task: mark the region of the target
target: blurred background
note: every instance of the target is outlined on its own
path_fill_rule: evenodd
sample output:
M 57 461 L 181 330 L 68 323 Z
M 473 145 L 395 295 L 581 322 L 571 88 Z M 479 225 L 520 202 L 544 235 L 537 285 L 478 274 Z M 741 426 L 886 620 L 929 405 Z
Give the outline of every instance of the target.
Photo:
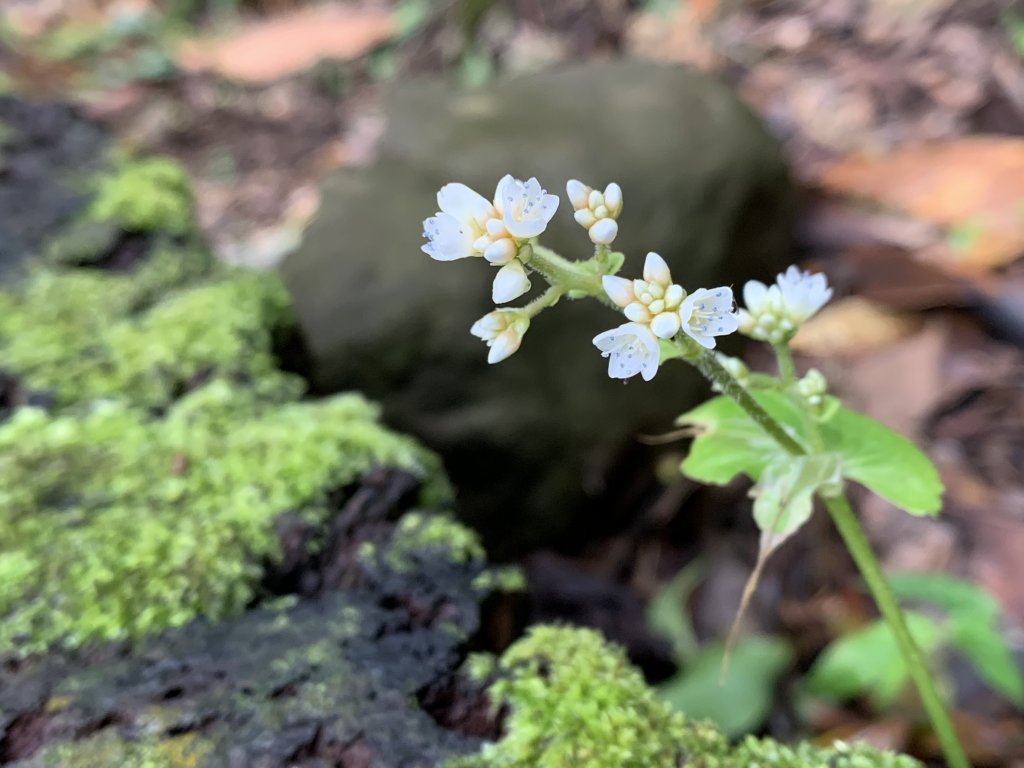
M 595 627 L 620 644 L 673 707 L 717 722 L 729 736 L 860 740 L 936 762 L 939 752 L 896 651 L 827 516 L 818 515 L 768 562 L 721 685 L 722 646 L 758 551 L 747 483 L 702 488 L 677 472 L 688 443 L 665 434 L 708 390 L 684 371 L 664 370 L 652 384 L 610 382 L 588 340 L 616 319 L 600 306 L 562 305 L 538 318 L 516 356 L 492 368 L 468 326 L 490 309 L 488 268 L 480 263 L 433 264 L 418 248 L 440 185 L 463 180 L 487 196 L 501 175 L 533 176 L 560 195 L 568 178 L 623 185 L 625 274 L 639 273 L 645 251 L 661 252 L 685 287 L 767 281 L 791 262 L 827 274 L 837 296 L 794 340 L 798 369 L 819 368 L 843 400 L 919 443 L 939 467 L 947 492 L 938 519 L 915 519 L 857 488 L 854 504 L 905 604 L 975 766 L 1024 766 L 1024 111 L 1024 5 L 997 0 L 165 0 L 1 0 L 0 10 L 0 442 L 0 621 L 2 763 L 32 759 L 52 741 L 87 737 L 106 726 L 23 693 L 120 656 L 103 643 L 136 642 L 199 617 L 227 622 L 242 646 L 253 608 L 366 584 L 339 564 L 378 533 L 375 507 L 450 506 L 480 537 L 492 563 L 521 568 L 523 588 L 491 594 L 459 647 L 500 652 L 532 622 L 559 621 Z M 484 703 L 422 682 L 413 687 L 441 726 L 475 738 L 495 734 Z M 570 258 L 588 258 L 591 245 L 562 209 L 543 240 Z M 771 367 L 768 351 L 732 338 L 724 346 L 759 371 Z M 340 765 L 389 765 L 358 739 Z M 402 586 L 394 603 L 430 625 L 444 610 L 412 607 Z M 337 398 L 355 390 L 381 406 L 380 422 L 366 403 Z M 176 650 L 222 642 L 186 634 Z M 397 665 L 394 648 L 373 663 Z

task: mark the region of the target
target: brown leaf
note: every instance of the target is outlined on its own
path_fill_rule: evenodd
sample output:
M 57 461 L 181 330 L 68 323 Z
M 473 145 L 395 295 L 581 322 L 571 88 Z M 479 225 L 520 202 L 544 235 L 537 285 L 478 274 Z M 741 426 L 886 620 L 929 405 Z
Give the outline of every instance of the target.
M 210 70 L 229 78 L 257 84 L 267 83 L 303 72 L 323 59 L 349 60 L 363 55 L 392 36 L 394 25 L 392 13 L 376 8 L 365 8 L 333 4 L 306 7 L 245 25 L 232 37 L 216 41 L 188 41 L 180 47 L 177 58 L 179 65 L 186 71 Z
M 828 305 L 803 325 L 790 344 L 796 352 L 823 358 L 846 355 L 855 355 L 887 345 L 912 333 L 918 325 L 914 318 L 889 311 L 874 303 L 859 297 L 846 297 Z
M 990 136 L 976 136 L 900 149 L 888 154 L 852 156 L 833 165 L 822 174 L 818 181 L 828 190 L 864 199 L 883 207 L 897 210 L 942 227 L 946 238 L 936 242 L 926 255 L 967 274 L 1007 265 L 1024 251 L 1024 139 Z

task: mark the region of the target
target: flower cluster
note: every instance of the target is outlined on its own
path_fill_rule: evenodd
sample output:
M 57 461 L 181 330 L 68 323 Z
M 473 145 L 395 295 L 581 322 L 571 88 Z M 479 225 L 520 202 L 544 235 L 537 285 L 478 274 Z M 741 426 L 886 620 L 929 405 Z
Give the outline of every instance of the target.
M 424 221 L 425 252 L 436 260 L 447 261 L 477 256 L 500 268 L 493 282 L 492 297 L 497 304 L 517 299 L 531 287 L 527 269 L 544 275 L 551 288 L 522 308 L 496 309 L 475 322 L 470 332 L 488 344 L 488 363 L 502 361 L 517 351 L 534 315 L 563 297 L 600 296 L 601 287 L 614 304 L 622 309 L 629 322 L 599 335 L 592 341 L 609 361 L 609 376 L 624 379 L 640 374 L 647 381 L 655 376 L 660 363 L 662 341 L 672 340 L 682 333 L 707 350 L 715 347 L 715 337 L 736 331 L 738 324 L 731 288 L 699 289 L 688 295 L 682 286 L 673 282 L 669 267 L 659 254 L 647 254 L 642 279 L 628 280 L 613 275 L 622 259 L 612 262 L 607 247 L 599 248 L 590 262 L 569 262 L 534 243 L 544 231 L 558 207 L 558 197 L 547 194 L 534 177 L 524 182 L 507 175 L 499 183 L 492 203 L 462 183 L 447 184 L 437 193 L 439 212 Z M 623 208 L 623 191 L 613 182 L 601 192 L 573 179 L 566 186 L 576 221 L 587 229 L 590 239 L 599 246 L 608 246 L 618 234 L 617 219 Z
M 739 312 L 739 331 L 752 338 L 774 344 L 785 343 L 794 335 L 799 326 L 817 312 L 833 296 L 824 274 L 812 275 L 791 265 L 787 271 L 778 275 L 775 284 L 768 286 L 758 281 L 747 281 L 742 293 L 747 307 Z
M 594 337 L 593 342 L 609 361 L 609 375 L 613 378 L 628 378 L 639 372 L 645 380 L 651 380 L 657 371 L 659 356 L 658 339 L 670 340 L 681 331 L 705 348 L 715 348 L 715 337 L 735 332 L 738 324 L 731 287 L 699 289 L 688 296 L 681 285 L 673 283 L 668 265 L 660 255 L 652 252 L 647 254 L 642 279 L 632 281 L 614 276 L 604 276 L 603 285 L 608 296 L 623 312 L 630 322 Z
M 588 231 L 591 241 L 596 245 L 611 245 L 618 233 L 617 219 L 623 208 L 623 197 L 621 187 L 616 183 L 608 184 L 603 193 L 573 178 L 566 183 L 567 195 L 575 211 L 574 216 L 575 220 Z
M 542 233 L 558 208 L 559 197 L 547 193 L 534 177 L 525 183 L 507 175 L 498 183 L 493 203 L 462 183 L 448 183 L 438 192 L 437 199 L 440 211 L 424 221 L 424 236 L 429 240 L 421 249 L 435 260 L 448 261 L 480 255 L 493 265 L 500 267 L 492 287 L 492 299 L 499 304 L 516 299 L 530 289 L 530 282 L 524 267 L 523 244 Z

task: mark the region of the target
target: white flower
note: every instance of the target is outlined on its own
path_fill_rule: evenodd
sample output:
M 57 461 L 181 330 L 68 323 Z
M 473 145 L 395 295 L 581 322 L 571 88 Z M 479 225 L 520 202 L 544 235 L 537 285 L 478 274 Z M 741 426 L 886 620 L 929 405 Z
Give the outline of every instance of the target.
M 623 198 L 621 187 L 616 183 L 608 184 L 604 192 L 597 191 L 577 180 L 573 179 L 567 182 L 566 191 L 575 211 L 574 219 L 587 230 L 592 242 L 599 245 L 610 245 L 618 234 L 617 219 L 622 210 Z
M 602 352 L 602 356 L 609 358 L 608 375 L 613 378 L 627 379 L 639 373 L 645 381 L 650 381 L 657 374 L 660 353 L 658 340 L 647 325 L 631 322 L 600 334 L 593 339 L 594 345 Z
M 498 184 L 493 204 L 464 184 L 453 183 L 443 186 L 437 196 L 440 211 L 424 221 L 424 236 L 429 240 L 421 249 L 434 259 L 446 261 L 481 255 L 491 264 L 502 266 L 511 263 L 516 257 L 523 242 L 542 233 L 557 209 L 558 197 L 545 192 L 534 178 L 524 183 L 507 174 Z
M 528 291 L 531 285 L 525 269 L 518 260 L 514 260 L 501 267 L 494 279 L 492 287 L 492 298 L 495 303 L 504 303 L 514 300 Z
M 734 301 L 731 288 L 725 286 L 711 289 L 700 288 L 685 298 L 679 310 L 680 321 L 684 332 L 704 347 L 710 349 L 716 347 L 715 336 L 725 335 L 736 331 L 738 327 L 738 317 L 734 310 Z
M 489 364 L 494 364 L 508 358 L 519 349 L 522 339 L 529 327 L 530 319 L 519 309 L 499 309 L 489 313 L 475 322 L 471 328 L 471 334 L 485 341 L 490 349 L 487 360 Z
M 773 343 L 782 343 L 791 338 L 800 325 L 816 313 L 833 295 L 824 275 L 801 272 L 796 266 L 792 266 L 778 276 L 775 284 L 768 286 L 758 281 L 747 281 L 743 291 L 746 308 L 740 311 L 740 328 L 743 333 L 756 339 Z
M 608 357 L 608 375 L 613 379 L 627 379 L 638 374 L 642 376 L 644 381 L 651 381 L 656 373 L 660 351 L 657 345 L 657 339 L 647 326 L 636 323 L 624 323 L 623 325 L 605 332 L 594 337 L 594 346 L 601 350 L 601 357 Z
M 680 285 L 673 284 L 668 264 L 657 254 L 652 252 L 647 255 L 644 268 L 644 279 L 632 281 L 614 276 L 603 276 L 602 283 L 607 294 L 616 305 L 623 309 L 627 318 L 636 323 L 649 325 L 651 330 L 658 338 L 671 339 L 680 329 L 681 321 L 678 312 L 686 293 Z
M 558 207 L 559 199 L 556 195 L 547 194 L 535 177 L 524 183 L 509 175 L 505 175 L 498 184 L 494 206 L 502 213 L 502 222 L 509 235 L 519 241 L 539 236 L 546 228 Z
M 420 248 L 435 260 L 450 261 L 480 254 L 474 243 L 486 233 L 488 221 L 498 215 L 494 206 L 483 197 L 462 183 L 450 183 L 441 188 L 437 195 L 439 212 L 424 221 L 424 235 L 429 241 Z

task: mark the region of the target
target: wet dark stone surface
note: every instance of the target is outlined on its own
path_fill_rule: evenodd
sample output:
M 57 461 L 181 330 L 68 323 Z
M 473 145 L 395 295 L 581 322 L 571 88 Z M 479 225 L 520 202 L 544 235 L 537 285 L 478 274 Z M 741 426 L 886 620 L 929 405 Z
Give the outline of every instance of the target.
M 72 220 L 85 203 L 84 179 L 104 166 L 104 151 L 108 142 L 101 128 L 88 120 L 69 105 L 60 103 L 34 103 L 10 96 L 0 96 L 0 279 L 4 279 L 28 255 L 36 253 L 47 237 Z

